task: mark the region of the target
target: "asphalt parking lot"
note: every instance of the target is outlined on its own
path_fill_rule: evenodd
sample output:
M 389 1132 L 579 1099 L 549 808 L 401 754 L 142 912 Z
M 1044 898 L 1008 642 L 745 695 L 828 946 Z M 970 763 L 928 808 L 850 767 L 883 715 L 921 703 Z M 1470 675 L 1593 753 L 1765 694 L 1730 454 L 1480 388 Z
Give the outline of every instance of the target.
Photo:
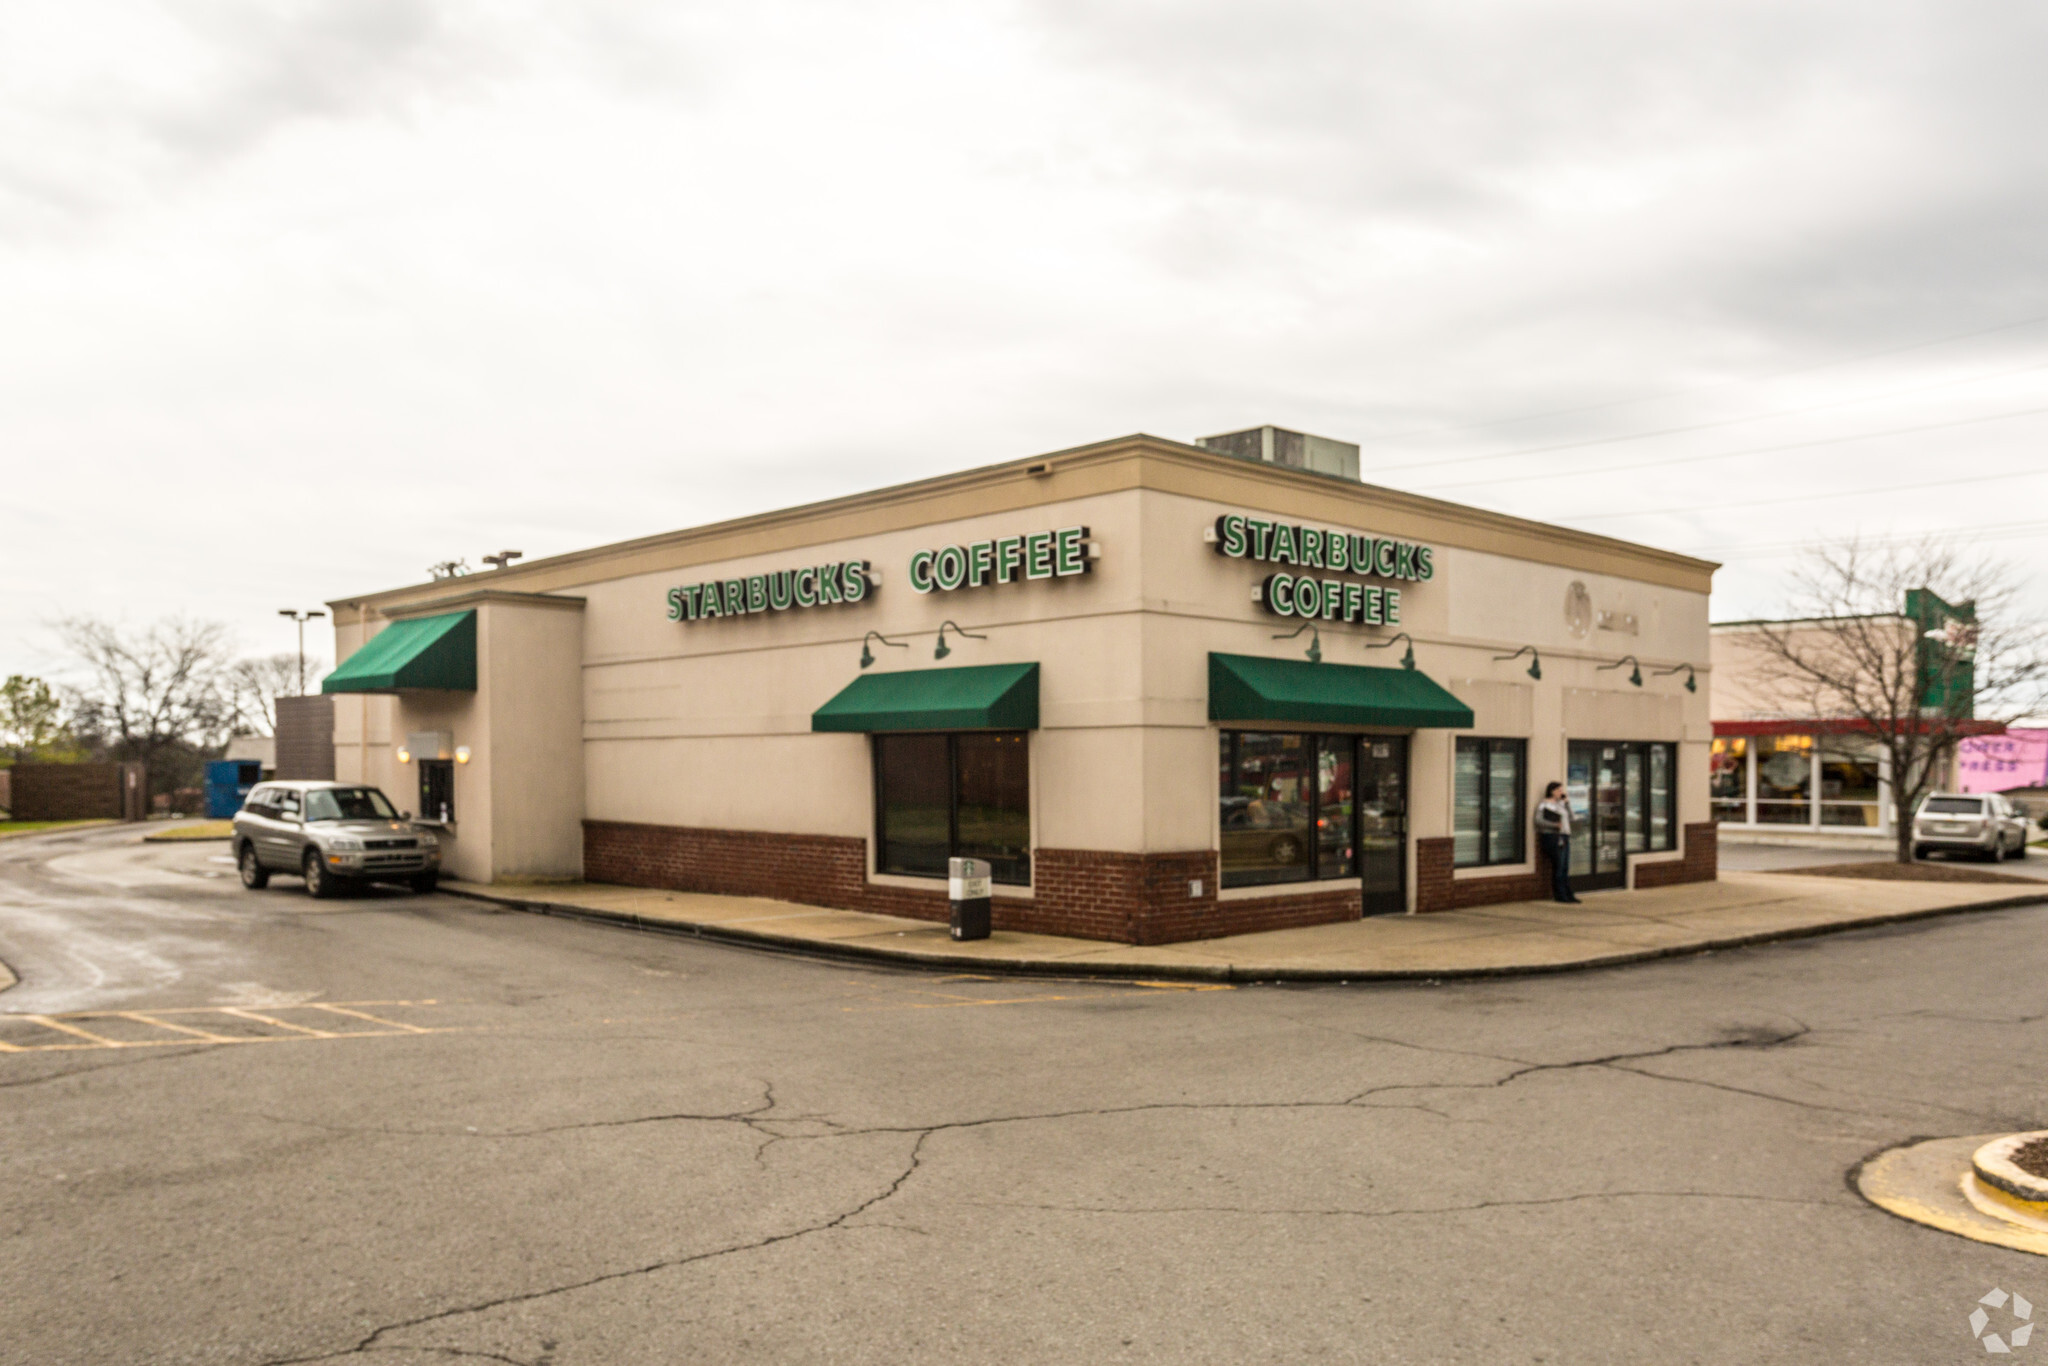
M 219 845 L 145 847 L 119 829 L 0 843 L 0 955 L 23 979 L 0 1002 L 0 1361 L 9 1362 L 899 1362 L 1934 1362 L 1980 1358 L 1967 1316 L 1994 1285 L 2048 1305 L 2048 1261 L 1904 1224 L 1855 1196 L 1844 1175 L 1865 1154 L 1912 1137 L 2042 1126 L 2048 908 L 2023 908 L 1578 975 L 1437 985 L 1224 988 L 937 975 L 803 959 L 389 892 L 315 903 L 284 877 L 260 895 L 241 891 Z

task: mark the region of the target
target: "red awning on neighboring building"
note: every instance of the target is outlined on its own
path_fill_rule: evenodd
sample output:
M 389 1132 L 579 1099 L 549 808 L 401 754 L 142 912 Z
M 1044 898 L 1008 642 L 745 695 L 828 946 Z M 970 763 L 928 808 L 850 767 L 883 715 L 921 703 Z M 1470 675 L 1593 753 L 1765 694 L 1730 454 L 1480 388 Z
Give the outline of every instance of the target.
M 1865 720 L 1849 718 L 1806 719 L 1716 720 L 1712 723 L 1714 737 L 1844 734 L 1870 734 L 1876 729 Z M 2004 734 L 2006 723 L 1986 720 L 1964 720 L 1953 723 L 1957 733 L 1970 736 Z

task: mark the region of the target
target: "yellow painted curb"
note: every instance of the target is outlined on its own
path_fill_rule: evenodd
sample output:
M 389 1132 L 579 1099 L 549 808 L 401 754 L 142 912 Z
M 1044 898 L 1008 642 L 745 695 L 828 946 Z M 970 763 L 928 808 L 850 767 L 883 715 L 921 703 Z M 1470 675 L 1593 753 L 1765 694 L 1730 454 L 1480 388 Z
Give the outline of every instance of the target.
M 1885 1151 L 1865 1161 L 1854 1176 L 1857 1190 L 1872 1203 L 1901 1218 L 1973 1240 L 2048 1257 L 2048 1222 L 2038 1229 L 2021 1223 L 2018 1210 L 2003 1214 L 1979 1205 L 1974 1197 L 1980 1189 L 1971 1166 L 1977 1149 L 2006 1135 L 1992 1134 L 1926 1141 Z

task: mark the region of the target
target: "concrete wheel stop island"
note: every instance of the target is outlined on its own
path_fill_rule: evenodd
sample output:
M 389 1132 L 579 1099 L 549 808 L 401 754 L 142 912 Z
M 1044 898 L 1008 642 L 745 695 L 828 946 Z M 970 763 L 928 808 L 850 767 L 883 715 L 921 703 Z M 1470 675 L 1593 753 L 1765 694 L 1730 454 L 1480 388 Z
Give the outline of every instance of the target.
M 1863 1162 L 1853 1175 L 1856 1189 L 1874 1204 L 1902 1218 L 1978 1241 L 2048 1256 L 2048 1129 L 2018 1133 L 1923 1140 L 1884 1151 Z M 2015 1335 L 2014 1346 L 2025 1340 Z

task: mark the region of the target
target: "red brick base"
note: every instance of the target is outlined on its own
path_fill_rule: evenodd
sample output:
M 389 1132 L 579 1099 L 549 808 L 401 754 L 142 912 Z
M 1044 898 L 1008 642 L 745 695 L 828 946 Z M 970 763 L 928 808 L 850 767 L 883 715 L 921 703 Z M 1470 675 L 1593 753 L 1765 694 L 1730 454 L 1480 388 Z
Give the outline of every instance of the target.
M 1544 900 L 1550 897 L 1551 873 L 1549 859 L 1539 849 L 1532 873 L 1456 879 L 1453 872 L 1453 840 L 1449 838 L 1417 839 L 1417 912 L 1441 911 L 1523 900 Z M 1713 822 L 1684 826 L 1683 853 L 1679 860 L 1634 864 L 1634 886 L 1639 889 L 1713 880 L 1717 878 L 1717 831 Z
M 1417 896 L 1415 909 L 1420 913 L 1460 909 L 1476 906 L 1549 897 L 1550 863 L 1539 851 L 1534 872 L 1527 874 L 1509 874 L 1461 879 L 1454 877 L 1454 839 L 1446 837 L 1416 839 Z
M 1148 945 L 1355 919 L 1362 909 L 1356 890 L 1218 901 L 1218 858 L 1214 850 L 1142 855 L 1098 851 L 1041 849 L 1033 853 L 1034 895 L 1029 899 L 995 894 L 992 919 L 997 929 L 1061 935 Z M 944 922 L 950 915 L 944 884 L 936 881 L 930 889 L 874 885 L 866 881 L 867 844 L 860 839 L 588 821 L 584 823 L 584 875 L 590 881 L 732 895 L 762 896 L 808 904 Z M 1194 881 L 1201 882 L 1200 895 L 1188 894 Z
M 1635 888 L 1642 889 L 1717 879 L 1718 844 L 1716 823 L 1706 822 L 1684 826 L 1683 854 L 1680 860 L 1636 865 L 1634 882 Z

